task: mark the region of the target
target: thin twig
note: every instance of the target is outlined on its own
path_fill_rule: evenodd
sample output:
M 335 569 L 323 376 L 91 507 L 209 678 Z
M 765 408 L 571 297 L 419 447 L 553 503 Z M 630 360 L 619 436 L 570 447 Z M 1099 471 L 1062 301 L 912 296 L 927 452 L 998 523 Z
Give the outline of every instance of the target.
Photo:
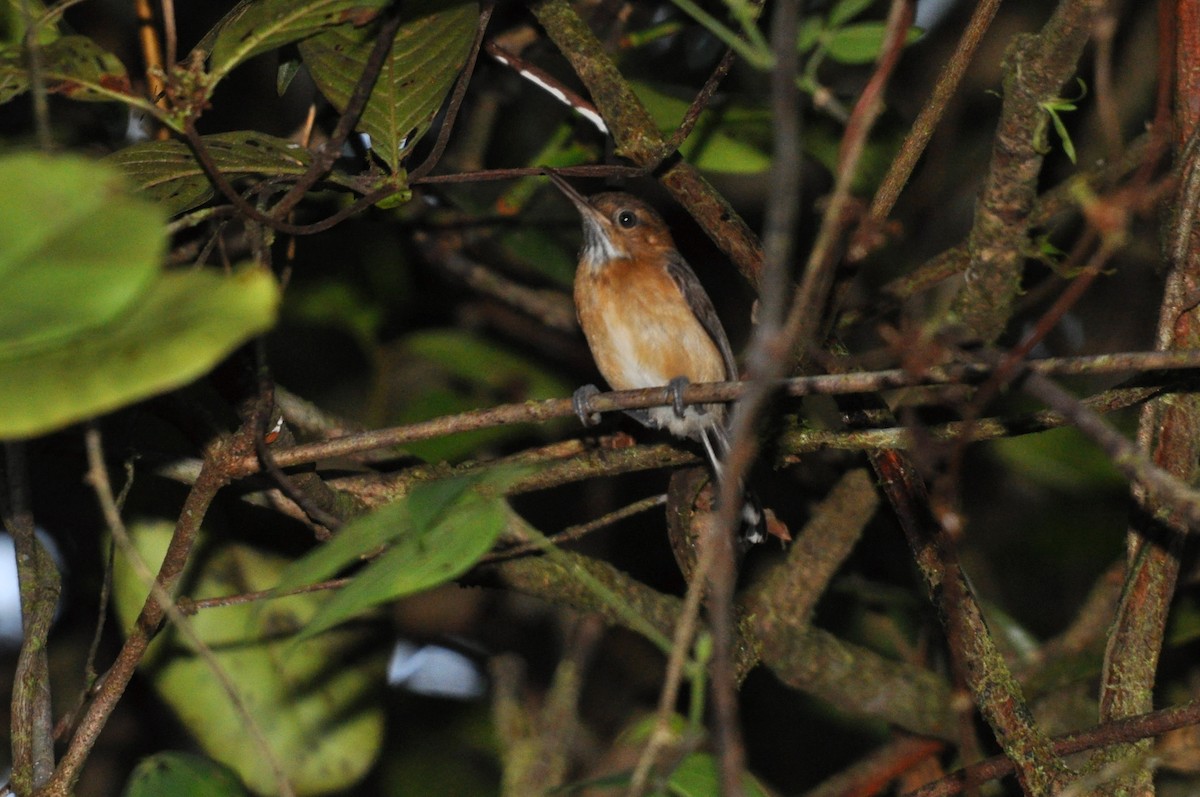
M 554 546 L 560 546 L 565 543 L 576 541 L 598 530 L 615 524 L 628 518 L 657 507 L 662 506 L 666 503 L 666 494 L 657 494 L 632 503 L 589 521 L 569 527 L 547 538 Z M 542 550 L 542 545 L 536 542 L 525 542 L 487 554 L 479 560 L 480 565 L 502 561 Z
M 888 787 L 897 777 L 910 770 L 917 764 L 939 754 L 947 745 L 941 741 L 902 734 L 857 762 L 852 766 L 828 779 L 815 788 L 804 793 L 801 797 L 849 797 L 853 795 L 872 795 L 888 793 Z
M 849 223 L 853 183 L 870 134 L 883 109 L 883 93 L 899 60 L 914 13 L 913 0 L 894 0 L 889 11 L 883 47 L 872 76 L 856 103 L 840 145 L 835 185 L 788 314 L 786 332 L 792 357 L 802 357 L 816 341 L 822 326 L 834 274 L 844 243 L 844 234 Z
M 1104 723 L 1090 729 L 1069 734 L 1053 740 L 1053 749 L 1057 755 L 1064 756 L 1098 748 L 1113 746 L 1160 735 L 1169 731 L 1200 723 L 1200 700 L 1184 705 Z M 957 771 L 904 797 L 949 797 L 961 793 L 965 783 L 980 783 L 999 778 L 1015 772 L 1015 763 L 1005 756 L 997 756 Z
M 1000 5 L 1000 0 L 982 0 L 976 6 L 963 34 L 959 39 L 954 52 L 939 75 L 931 94 L 907 135 L 874 197 L 867 217 L 870 223 L 879 224 L 885 221 L 924 151 Z M 856 234 L 850 257 L 854 261 L 865 256 L 865 245 L 861 240 L 867 224 L 866 219 Z
M 763 237 L 764 259 L 760 283 L 759 322 L 745 357 L 749 379 L 744 393 L 732 409 L 729 425 L 730 448 L 724 459 L 718 511 L 708 531 L 693 578 L 692 588 L 699 590 L 710 571 L 708 607 L 714 642 L 712 673 L 716 748 L 719 756 L 721 793 L 726 797 L 741 795 L 745 755 L 738 718 L 737 689 L 734 672 L 734 592 L 737 572 L 733 546 L 741 510 L 743 486 L 758 452 L 759 442 L 755 428 L 778 379 L 785 374 L 789 359 L 783 355 L 796 343 L 785 324 L 789 267 L 800 203 L 800 124 L 798 90 L 795 83 L 800 59 L 795 44 L 800 15 L 797 2 L 784 2 L 777 4 L 771 24 L 771 45 L 775 60 L 770 83 L 775 132 L 769 206 Z
M 164 607 L 152 596 L 148 596 L 115 661 L 101 681 L 96 693 L 83 716 L 56 771 L 44 791 L 45 797 L 68 797 L 91 750 L 133 676 L 164 616 Z M 246 457 L 252 450 L 252 446 L 242 446 L 246 451 L 231 450 L 228 442 L 222 439 L 209 446 L 200 472 L 184 503 L 156 581 L 169 594 L 176 586 L 196 540 L 200 526 L 210 504 L 227 480 L 227 462 L 236 453 Z
M 167 110 L 167 101 L 162 76 L 165 72 L 162 48 L 154 21 L 154 15 L 150 0 L 134 0 L 134 6 L 138 27 L 138 37 L 144 63 L 148 94 L 150 99 L 163 110 Z
M 736 59 L 736 53 L 731 49 L 726 52 L 687 109 L 678 127 L 664 146 L 663 158 L 668 157 L 676 151 L 690 135 L 702 113 L 706 110 L 721 82 L 727 75 Z
M 115 558 L 115 542 L 110 539 L 105 547 L 105 559 L 102 581 L 97 603 L 98 607 L 96 626 L 86 656 L 83 671 L 83 685 L 75 705 L 56 725 L 55 734 L 56 741 L 62 739 L 74 727 L 79 715 L 93 691 L 99 678 L 96 668 L 96 663 L 106 624 L 113 584 L 113 569 Z M 134 472 L 133 459 L 124 462 L 125 482 L 115 500 L 118 512 L 122 509 L 134 482 Z
M 91 484 L 99 502 L 106 526 L 136 575 L 147 587 L 173 625 L 205 663 L 229 699 L 236 713 L 241 717 L 250 737 L 272 770 L 281 797 L 294 797 L 295 793 L 288 780 L 282 763 L 271 746 L 262 728 L 248 709 L 231 676 L 177 605 L 169 592 L 161 585 L 133 542 L 124 523 L 108 477 L 99 428 L 92 423 L 85 432 L 85 445 L 89 467 L 87 479 Z
M 24 47 L 34 114 L 36 138 L 40 149 L 47 152 L 53 147 L 49 116 L 49 108 L 45 78 L 42 66 L 42 48 L 39 40 L 40 28 L 29 0 L 20 0 L 20 11 L 25 28 Z
M 1150 494 L 1186 518 L 1192 533 L 1200 532 L 1200 493 L 1176 476 L 1157 465 L 1139 451 L 1137 445 L 1123 436 L 1105 420 L 1082 404 L 1079 400 L 1047 378 L 1037 374 L 1028 374 L 1021 383 L 1022 389 L 1040 400 L 1067 419 L 1100 446 L 1118 470 L 1133 482 L 1140 485 Z
M 569 295 L 561 290 L 533 288 L 507 278 L 464 254 L 465 243 L 464 236 L 449 232 L 432 235 L 417 230 L 412 238 L 427 259 L 475 290 L 499 300 L 536 319 L 547 328 L 574 334 L 579 328 L 574 306 Z
M 470 411 L 406 425 L 305 444 L 275 452 L 275 461 L 284 468 L 328 458 L 352 455 L 459 432 L 518 423 L 534 423 L 575 414 L 571 398 L 523 402 Z M 868 393 L 895 388 L 976 382 L 991 373 L 992 368 L 984 364 L 960 364 L 932 368 L 918 375 L 898 369 L 876 372 L 796 377 L 772 386 L 792 396 Z M 1074 375 L 1200 368 L 1200 350 L 1192 351 L 1125 353 L 1073 358 L 1053 358 L 1029 362 L 1031 372 L 1052 375 Z M 590 401 L 590 407 L 598 412 L 671 405 L 673 397 L 666 387 L 597 394 Z M 683 392 L 684 404 L 736 401 L 745 389 L 744 382 L 690 384 Z M 241 477 L 260 471 L 256 458 L 250 457 L 234 463 L 232 472 Z
M 442 124 L 432 149 L 426 159 L 409 173 L 411 178 L 418 178 L 427 174 L 436 166 L 445 150 L 477 61 L 479 50 L 494 7 L 494 2 L 486 2 L 481 10 L 477 26 L 476 36 L 473 42 L 466 62 L 459 76 L 448 103 Z
M 343 577 L 300 586 L 286 590 L 271 589 L 199 599 L 181 597 L 177 599 L 179 610 L 186 615 L 192 615 L 204 609 L 219 608 L 278 599 L 303 594 L 341 589 L 351 581 L 351 577 Z
M 170 66 L 174 66 L 177 61 L 177 54 L 178 40 L 174 0 L 161 0 L 160 4 L 166 50 L 165 63 Z
M 340 155 L 345 142 L 358 123 L 389 55 L 397 32 L 404 18 L 399 9 L 390 6 L 376 34 L 374 44 L 334 129 L 315 154 L 307 171 L 278 202 L 271 210 L 271 218 L 277 222 L 282 221 L 303 198 L 308 191 L 326 174 Z
M 486 52 L 499 63 L 512 69 L 521 77 L 544 91 L 553 98 L 566 105 L 606 136 L 609 132 L 608 127 L 594 104 L 581 96 L 560 80 L 545 70 L 515 55 L 494 41 L 489 41 L 485 46 Z
M 22 623 L 22 642 L 15 669 L 11 704 L 12 780 L 19 794 L 31 794 L 48 781 L 54 769 L 54 747 L 50 673 L 47 643 L 61 588 L 60 578 L 53 560 L 36 536 L 24 442 L 12 441 L 4 444 L 4 459 L 0 484 L 0 512 L 3 516 L 3 524 L 13 539 L 16 562 Z
M 414 185 L 471 183 L 510 180 L 533 176 L 545 176 L 545 166 L 522 167 L 433 175 L 409 179 L 410 185 Z M 565 176 L 600 178 L 634 178 L 647 176 L 644 168 L 615 165 L 586 165 L 563 167 L 556 167 L 555 172 Z

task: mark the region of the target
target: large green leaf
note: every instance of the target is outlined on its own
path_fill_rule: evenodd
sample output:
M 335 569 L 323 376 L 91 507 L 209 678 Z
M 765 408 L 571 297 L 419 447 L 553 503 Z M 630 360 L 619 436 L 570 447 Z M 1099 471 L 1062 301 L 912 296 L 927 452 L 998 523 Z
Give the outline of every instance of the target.
M 374 19 L 390 0 L 245 0 L 230 11 L 218 25 L 211 53 L 210 72 L 215 82 L 239 64 L 254 56 L 303 39 L 331 26 L 343 24 L 364 25 Z
M 171 272 L 157 279 L 128 312 L 99 329 L 43 347 L 0 355 L 0 439 L 36 436 L 186 384 L 207 372 L 244 341 L 267 330 L 273 324 L 279 299 L 278 285 L 268 271 L 244 266 L 228 277 L 211 271 Z
M 271 601 L 262 607 L 243 604 L 204 609 L 190 619 L 196 634 L 212 651 L 298 795 L 317 795 L 350 788 L 371 768 L 381 746 L 384 721 L 383 705 L 374 697 L 383 686 L 384 659 L 360 630 L 341 629 L 299 643 L 295 637 L 329 598 L 328 593 L 310 593 Z M 172 629 L 155 641 L 144 663 L 153 684 L 210 756 L 236 771 L 250 788 L 263 795 L 276 793 L 276 778 L 268 759 L 246 727 L 246 722 L 205 660 L 195 654 L 192 644 Z M 188 594 L 196 598 L 225 596 L 269 588 L 289 561 L 242 545 L 209 539 L 206 525 L 202 554 L 193 559 L 199 569 L 184 574 Z M 147 596 L 147 588 L 123 554 L 114 561 L 114 599 L 122 623 L 130 625 Z M 130 526 L 135 545 L 152 569 L 157 569 L 172 535 L 173 523 L 146 520 Z
M 166 234 L 162 211 L 153 204 L 125 193 L 121 174 L 107 165 L 72 156 L 20 154 L 0 158 L 0 184 L 6 188 L 0 200 L 0 439 L 38 435 L 186 383 L 204 373 L 246 339 L 267 329 L 274 322 L 279 296 L 274 278 L 260 269 L 243 268 L 228 276 L 210 271 L 160 272 Z
M 332 539 L 315 549 L 288 569 L 278 586 L 279 590 L 284 591 L 330 578 L 343 569 L 376 551 L 413 529 L 427 529 L 451 505 L 479 481 L 480 476 L 448 479 L 417 484 L 406 498 L 386 506 L 343 527 Z
M 126 310 L 157 276 L 165 249 L 164 216 L 155 206 L 126 194 L 121 174 L 96 162 L 74 157 L 55 157 L 27 152 L 0 159 L 0 181 L 7 187 L 0 194 L 0 356 L 96 328 Z
M 41 47 L 41 66 L 47 90 L 75 100 L 92 101 L 129 101 L 133 98 L 132 89 L 125 67 L 116 56 L 100 47 L 97 43 L 88 37 L 71 35 L 58 38 Z M 0 104 L 28 90 L 29 80 L 23 49 L 15 44 L 0 48 Z
M 506 466 L 444 480 L 418 484 L 404 497 L 347 524 L 331 541 L 289 567 L 277 587 L 282 591 L 324 579 L 386 545 L 392 546 L 366 566 L 319 611 L 305 629 L 302 638 L 322 632 L 374 606 L 442 584 L 468 570 L 492 545 L 508 524 L 511 511 L 502 495 L 506 489 L 530 472 L 525 466 Z
M 150 756 L 139 762 L 131 774 L 121 797 L 246 797 L 247 793 L 238 778 L 227 768 L 207 758 L 189 753 L 170 751 Z
M 205 203 L 213 197 L 215 189 L 188 147 L 178 141 L 155 141 L 134 145 L 109 155 L 105 160 L 121 169 L 135 186 L 146 193 L 164 208 L 169 215 L 176 215 Z M 305 148 L 291 141 L 252 131 L 235 131 L 203 137 L 203 141 L 221 172 L 231 179 L 250 176 L 298 176 L 305 173 L 311 162 L 311 155 Z M 349 177 L 335 172 L 325 179 L 352 189 L 356 183 Z
M 358 124 L 358 130 L 370 136 L 375 153 L 394 173 L 411 147 L 429 127 L 467 57 L 479 15 L 476 2 L 446 2 L 442 0 L 415 0 L 401 4 L 403 21 Z M 378 23 L 359 27 L 349 24 L 339 25 L 299 43 L 301 54 L 319 89 L 339 111 L 344 109 L 363 71 L 378 30 Z

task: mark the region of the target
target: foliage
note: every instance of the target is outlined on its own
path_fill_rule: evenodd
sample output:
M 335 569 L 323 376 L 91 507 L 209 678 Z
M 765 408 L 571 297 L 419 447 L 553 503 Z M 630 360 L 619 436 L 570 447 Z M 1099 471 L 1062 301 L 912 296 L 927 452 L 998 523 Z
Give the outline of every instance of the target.
M 1179 543 L 1199 526 L 1200 401 L 1193 395 L 1200 255 L 1192 253 L 1195 147 L 1179 147 L 1180 180 L 1165 177 L 1166 137 L 1125 141 L 1148 110 L 1122 98 L 1154 96 L 1153 81 L 1200 70 L 1185 47 L 1148 70 L 1137 55 L 1155 50 L 1147 8 L 1061 0 L 1042 29 L 976 52 L 992 3 L 967 4 L 971 22 L 913 27 L 900 3 L 860 0 L 805 4 L 796 25 L 772 32 L 778 4 L 706 2 L 484 4 L 465 0 L 242 0 L 180 6 L 144 40 L 109 1 L 0 0 L 0 30 L 0 511 L 16 545 L 28 639 L 2 672 L 15 684 L 11 728 L 13 788 L 36 797 L 73 793 L 176 794 L 648 794 L 669 797 L 866 790 L 862 761 L 893 764 L 872 790 L 912 791 L 939 777 L 941 764 L 999 747 L 1022 793 L 1049 796 L 1115 772 L 1114 792 L 1151 793 L 1159 760 L 1181 781 L 1196 767 L 1136 742 L 1190 716 L 1200 600 L 1180 564 Z M 701 449 L 606 410 L 645 408 L 629 396 L 603 396 L 604 426 L 581 431 L 569 395 L 596 377 L 570 303 L 579 221 L 544 179 L 549 168 L 591 193 L 602 177 L 653 201 L 714 301 L 752 377 L 731 416 L 755 430 L 755 446 L 735 436 L 725 473 L 756 488 L 784 545 L 734 553 L 712 534 L 729 503 L 692 464 Z M 384 662 L 398 637 L 393 668 L 412 670 L 426 640 L 487 671 L 490 700 L 432 698 L 388 683 Z M 1050 740 L 1059 730 L 1100 725 L 1077 759 L 1063 759 Z M 1033 26 L 1020 3 L 1007 5 L 985 41 Z M 49 529 L 67 557 L 60 576 L 37 543 L 33 520 Z M 53 637 L 39 623 L 63 585 L 71 603 Z M 1200 102 L 1177 95 L 1173 124 L 1183 137 Z M 110 577 L 114 616 L 87 651 Z M 1080 347 L 1100 357 L 1026 363 Z M 755 393 L 770 380 L 791 377 L 793 392 Z M 1106 58 L 1129 67 L 1115 84 Z
M 166 272 L 160 266 L 166 242 L 163 211 L 156 205 L 127 193 L 119 172 L 79 158 L 24 154 L 0 158 L 0 178 L 11 190 L 0 199 L 0 277 L 5 285 L 0 302 L 0 439 L 35 436 L 184 384 L 209 370 L 237 345 L 272 326 L 279 295 L 272 277 L 248 265 L 225 277 L 211 272 Z

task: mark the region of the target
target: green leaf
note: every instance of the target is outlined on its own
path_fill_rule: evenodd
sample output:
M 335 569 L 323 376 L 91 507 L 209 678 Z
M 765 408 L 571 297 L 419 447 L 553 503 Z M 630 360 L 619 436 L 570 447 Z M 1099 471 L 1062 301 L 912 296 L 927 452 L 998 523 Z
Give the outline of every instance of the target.
M 248 793 L 234 773 L 226 767 L 202 756 L 181 752 L 169 751 L 152 755 L 141 760 L 131 774 L 122 795 L 126 797 L 247 797 Z
M 712 797 L 720 792 L 720 779 L 716 759 L 709 753 L 693 753 L 685 758 L 671 774 L 668 780 L 667 793 L 673 797 Z M 742 777 L 742 790 L 745 797 L 768 797 L 767 793 L 755 779 L 747 773 Z
M 523 400 L 535 400 L 567 395 L 574 388 L 547 371 L 544 364 L 465 331 L 455 330 L 429 330 L 408 335 L 400 342 L 397 351 L 401 367 L 413 375 L 414 383 L 389 398 L 390 411 L 386 424 L 403 424 L 491 405 Z M 480 448 L 530 433 L 530 427 L 506 426 L 461 433 L 404 445 L 406 450 L 429 461 L 454 460 L 479 453 Z M 537 434 L 545 434 L 554 428 L 541 423 L 532 430 Z
M 297 58 L 281 60 L 277 69 L 276 84 L 276 91 L 279 96 L 283 96 L 286 92 L 292 81 L 302 68 L 302 62 Z
M 291 565 L 283 575 L 276 589 L 282 592 L 328 579 L 343 569 L 382 548 L 412 529 L 427 529 L 447 507 L 473 486 L 482 475 L 419 483 L 414 487 L 407 497 L 384 507 L 345 526 L 331 539 Z
M 236 5 L 217 26 L 210 61 L 210 71 L 215 83 L 239 64 L 255 56 L 303 39 L 336 25 L 347 24 L 362 26 L 376 18 L 382 8 L 389 4 L 386 0 L 251 0 Z
M 722 114 L 704 110 L 688 139 L 680 146 L 680 153 L 697 167 L 714 173 L 753 174 L 761 173 L 770 168 L 771 158 L 760 150 L 730 135 L 735 126 L 723 124 Z M 645 84 L 633 83 L 633 88 L 663 133 L 673 132 L 687 111 L 689 103 L 662 93 Z
M 1126 482 L 1108 457 L 1077 429 L 1069 427 L 1039 433 L 996 440 L 989 446 L 1012 472 L 1041 485 L 1055 489 L 1082 493 L 1120 486 Z
M 107 156 L 104 160 L 120 168 L 134 186 L 145 192 L 172 216 L 179 214 L 203 204 L 213 198 L 215 189 L 188 147 L 180 141 L 155 141 L 133 145 Z M 234 131 L 202 137 L 220 172 L 232 179 L 256 176 L 264 177 L 299 176 L 306 172 L 311 162 L 311 154 L 303 147 L 291 141 L 252 131 Z M 346 175 L 335 172 L 324 178 L 329 182 L 353 189 L 357 183 Z
M 0 439 L 37 436 L 186 384 L 206 373 L 240 344 L 272 327 L 279 299 L 278 285 L 268 271 L 244 266 L 228 276 L 205 270 L 167 273 L 158 278 L 128 312 L 99 329 L 40 348 L 0 354 Z
M 364 568 L 326 604 L 305 630 L 305 636 L 316 635 L 355 616 L 372 607 L 437 586 L 467 571 L 494 543 L 507 526 L 509 510 L 502 500 L 484 498 L 470 492 L 456 505 L 443 522 L 428 528 L 425 532 L 402 536 L 391 548 Z M 379 522 L 394 520 L 394 516 L 387 514 Z
M 103 49 L 90 38 L 72 35 L 55 39 L 41 48 L 42 68 L 47 91 L 80 101 L 140 101 L 134 95 L 125 67 L 115 55 Z M 14 44 L 0 49 L 0 104 L 28 90 L 29 82 L 23 49 Z
M 840 63 L 851 65 L 872 63 L 879 54 L 883 45 L 886 23 L 873 21 L 849 25 L 832 32 L 828 37 L 825 44 L 829 57 Z M 921 30 L 912 27 L 906 35 L 905 45 L 915 42 L 921 35 Z
M 46 16 L 46 6 L 39 0 L 0 0 L 0 43 L 18 44 L 24 42 L 30 19 L 36 24 Z M 38 44 L 47 45 L 59 36 L 58 26 L 48 20 L 39 25 L 36 36 Z M 59 18 L 55 14 L 54 21 Z
M 289 288 L 285 309 L 286 317 L 317 325 L 330 326 L 344 330 L 355 338 L 365 353 L 372 353 L 378 340 L 378 333 L 384 322 L 387 309 L 378 296 L 370 294 L 368 288 L 354 284 L 345 278 L 344 272 L 338 272 L 311 284 L 292 284 Z
M 4 103 L 21 94 L 29 88 L 24 67 L 23 53 L 20 47 L 16 45 L 2 45 L 0 49 L 0 104 Z
M 838 0 L 830 10 L 828 16 L 829 26 L 833 28 L 840 27 L 859 15 L 873 4 L 876 0 Z
M 358 130 L 370 136 L 375 153 L 395 173 L 411 148 L 429 127 L 467 57 L 474 35 L 479 11 L 476 2 L 447 3 L 437 0 L 415 0 L 400 5 L 404 19 L 358 124 Z M 338 111 L 343 111 L 362 73 L 379 28 L 377 23 L 360 27 L 340 25 L 302 41 L 299 46 L 303 58 L 317 86 Z
M 279 291 L 271 274 L 255 269 L 240 269 L 230 277 L 210 271 L 159 272 L 166 236 L 161 209 L 124 192 L 120 173 L 104 164 L 76 157 L 21 154 L 0 158 L 0 183 L 6 187 L 0 200 L 0 438 L 24 437 L 44 433 L 183 384 L 203 374 L 240 343 L 273 324 Z
M 191 618 L 192 627 L 233 682 L 239 696 L 299 796 L 340 792 L 353 786 L 373 765 L 382 743 L 385 710 L 378 698 L 384 679 L 383 651 L 359 630 L 340 629 L 300 643 L 295 638 L 330 597 L 328 593 L 312 593 L 273 600 L 261 607 L 243 603 L 204 609 Z M 234 770 L 255 793 L 277 794 L 276 781 L 270 762 L 247 729 L 245 716 L 239 712 L 208 664 L 175 629 L 168 629 L 155 641 L 142 665 L 154 686 L 209 755 Z M 204 599 L 266 589 L 273 585 L 289 561 L 212 533 L 220 513 L 209 513 L 202 531 L 201 548 L 184 576 L 189 596 Z M 125 628 L 133 622 L 149 591 L 119 550 L 114 562 L 114 601 Z M 153 572 L 158 570 L 175 525 L 169 521 L 138 521 L 129 526 L 134 543 Z
M 1055 129 L 1061 139 L 1063 148 L 1065 153 L 1073 164 L 1076 163 L 1076 152 L 1073 142 L 1065 125 L 1057 111 L 1050 114 Z M 1076 110 L 1073 105 L 1062 110 Z
M 407 496 L 348 523 L 331 541 L 287 568 L 277 589 L 284 590 L 329 577 L 347 565 L 389 543 L 391 547 L 364 568 L 324 606 L 304 629 L 301 639 L 316 635 L 374 606 L 436 586 L 464 573 L 489 549 L 508 524 L 510 510 L 503 496 L 505 490 L 530 472 L 526 466 L 495 467 L 482 472 L 414 486 Z
M 807 52 L 816 46 L 825 30 L 824 20 L 817 16 L 810 16 L 801 21 L 797 35 L 797 52 L 802 54 Z
M 110 321 L 142 294 L 157 276 L 165 246 L 163 213 L 152 205 L 127 194 L 122 175 L 100 163 L 79 158 L 27 153 L 0 159 L 0 181 L 7 187 L 0 194 L 0 356 L 83 332 Z

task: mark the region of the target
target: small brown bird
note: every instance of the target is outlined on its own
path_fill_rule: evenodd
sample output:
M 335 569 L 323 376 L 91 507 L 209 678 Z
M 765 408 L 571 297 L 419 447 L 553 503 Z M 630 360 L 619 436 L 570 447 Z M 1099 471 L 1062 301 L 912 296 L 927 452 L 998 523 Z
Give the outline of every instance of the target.
M 682 390 L 688 383 L 737 380 L 738 373 L 730 344 L 710 299 L 695 274 L 678 251 L 662 217 L 646 203 L 626 193 L 608 192 L 586 198 L 556 173 L 548 173 L 553 183 L 571 200 L 582 216 L 584 239 L 574 283 L 574 297 L 579 321 L 599 370 L 614 390 L 669 386 L 674 396 L 673 406 L 630 411 L 630 415 L 651 428 L 664 428 L 676 436 L 701 441 L 716 478 L 722 478 L 721 456 L 728 452 L 724 404 L 683 405 Z M 742 539 L 747 545 L 764 541 L 766 530 L 762 511 L 752 495 L 745 495 Z M 586 426 L 600 421 L 586 412 L 587 400 L 599 390 L 588 384 L 574 393 L 575 410 Z

